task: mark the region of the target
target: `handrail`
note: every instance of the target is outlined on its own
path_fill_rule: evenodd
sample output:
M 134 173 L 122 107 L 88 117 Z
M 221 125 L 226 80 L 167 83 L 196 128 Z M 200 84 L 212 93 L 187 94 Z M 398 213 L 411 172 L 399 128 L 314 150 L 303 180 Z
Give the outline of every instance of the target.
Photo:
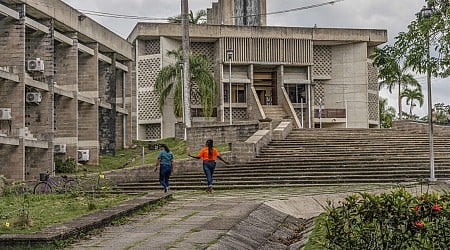
M 266 119 L 267 118 L 260 102 L 255 89 L 252 85 L 250 88 L 250 89 L 253 95 L 253 97 L 257 105 L 258 109 L 258 111 L 259 111 L 262 118 L 262 119 Z
M 297 116 L 295 112 L 295 110 L 288 96 L 286 89 L 282 86 L 281 88 L 283 95 L 284 98 L 288 106 L 288 111 L 290 114 L 292 118 L 293 116 L 297 128 L 303 128 L 303 120 L 301 124 L 300 121 Z

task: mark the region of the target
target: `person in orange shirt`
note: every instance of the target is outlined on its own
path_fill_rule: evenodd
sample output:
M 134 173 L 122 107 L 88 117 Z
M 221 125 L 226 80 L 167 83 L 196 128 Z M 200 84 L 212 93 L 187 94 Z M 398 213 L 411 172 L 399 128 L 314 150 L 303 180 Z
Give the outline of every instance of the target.
M 199 152 L 197 156 L 193 156 L 189 154 L 190 157 L 203 160 L 203 168 L 205 175 L 207 179 L 207 183 L 208 187 L 206 191 L 209 193 L 212 193 L 213 174 L 215 169 L 216 163 L 216 158 L 220 160 L 226 164 L 229 165 L 229 163 L 222 158 L 221 157 L 219 152 L 213 145 L 213 140 L 210 139 L 206 141 L 206 145 Z

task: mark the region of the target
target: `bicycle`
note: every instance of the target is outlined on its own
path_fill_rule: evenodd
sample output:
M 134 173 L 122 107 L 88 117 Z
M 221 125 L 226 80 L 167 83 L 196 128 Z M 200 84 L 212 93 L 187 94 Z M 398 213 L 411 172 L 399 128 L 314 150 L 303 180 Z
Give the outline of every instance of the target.
M 52 193 L 54 190 L 59 192 L 62 193 L 75 191 L 78 187 L 78 182 L 75 178 L 64 175 L 56 178 L 55 177 L 51 177 L 48 173 L 41 173 L 40 176 L 40 181 L 34 186 L 33 193 L 36 194 L 43 194 Z

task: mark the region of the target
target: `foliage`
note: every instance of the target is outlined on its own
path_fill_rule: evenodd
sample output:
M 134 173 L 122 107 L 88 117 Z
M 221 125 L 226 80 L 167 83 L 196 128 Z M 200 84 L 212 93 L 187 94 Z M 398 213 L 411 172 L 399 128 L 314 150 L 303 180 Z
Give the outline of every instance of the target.
M 35 195 L 26 193 L 22 195 L 9 195 L 0 197 L 0 228 L 0 234 L 7 233 L 30 233 L 38 231 L 53 224 L 69 221 L 80 216 L 90 212 L 89 207 L 90 197 L 81 195 L 81 196 L 70 194 L 59 194 Z M 95 196 L 95 203 L 96 209 L 100 209 L 114 205 L 124 201 L 130 198 L 130 196 L 117 194 L 111 195 L 104 194 L 100 196 Z
M 395 117 L 395 109 L 392 107 L 387 107 L 387 99 L 385 98 L 380 98 L 379 101 L 379 106 L 380 120 L 380 124 L 382 128 L 391 128 L 392 126 L 392 122 Z
M 413 102 L 418 101 L 420 106 L 421 107 L 422 107 L 424 102 L 424 96 L 420 87 L 413 89 L 405 88 L 401 94 L 402 99 L 403 98 L 406 98 L 406 104 L 411 106 L 410 107 L 409 116 L 412 117 L 413 117 L 412 108 L 417 105 Z
M 197 11 L 195 15 L 193 14 L 192 10 L 190 10 L 189 15 L 189 23 L 192 24 L 202 24 L 206 23 L 206 22 L 205 18 L 207 17 L 207 13 L 206 10 L 202 9 L 202 10 Z M 182 18 L 181 14 L 173 17 L 169 17 L 169 23 L 182 23 Z
M 325 214 L 320 214 L 315 220 L 315 226 L 310 236 L 309 237 L 307 244 L 304 246 L 304 250 L 319 250 L 326 249 L 323 245 L 323 243 L 325 239 L 326 232 L 325 219 Z
M 74 158 L 69 158 L 64 161 L 64 159 L 59 157 L 55 157 L 55 161 L 54 159 L 55 165 L 55 169 L 56 173 L 76 173 L 77 163 Z
M 425 73 L 429 70 L 431 75 L 435 76 L 447 77 L 450 72 L 450 34 L 448 31 L 450 28 L 450 5 L 448 0 L 427 0 L 427 5 L 432 11 L 431 17 L 427 18 L 421 17 L 420 12 L 417 16 L 416 20 L 413 20 L 408 27 L 408 31 L 399 33 L 397 37 L 394 46 L 399 53 L 405 55 L 405 63 L 418 73 Z
M 447 192 L 442 195 L 435 193 L 426 193 L 415 196 L 408 192 L 403 188 L 398 188 L 389 193 L 384 193 L 379 195 L 366 193 L 355 194 L 348 197 L 337 206 L 329 202 L 325 217 L 326 233 L 324 239 L 324 248 L 329 249 L 446 249 L 450 244 L 450 196 Z
M 420 89 L 421 87 L 419 82 L 408 72 L 409 68 L 404 64 L 404 59 L 402 54 L 394 47 L 387 45 L 380 49 L 376 47 L 373 57 L 374 61 L 374 65 L 378 68 L 379 72 L 378 76 L 380 80 L 379 86 L 380 90 L 383 87 L 387 87 L 390 93 L 392 93 L 393 88 L 398 85 L 398 109 L 399 119 L 401 119 L 402 110 L 401 95 L 402 89 L 405 90 L 409 86 L 415 87 Z
M 155 84 L 155 90 L 159 97 L 159 106 L 162 113 L 164 105 L 166 100 L 173 91 L 174 101 L 174 115 L 177 117 L 182 117 L 183 103 L 182 92 L 183 94 L 183 81 L 182 70 L 180 66 L 183 59 L 182 49 L 180 47 L 179 49 L 168 51 L 166 55 L 173 58 L 177 61 L 173 64 L 163 67 L 157 76 Z M 191 87 L 194 82 L 198 84 L 201 105 L 205 117 L 211 117 L 218 94 L 217 87 L 214 78 L 209 70 L 209 63 L 207 57 L 203 55 L 195 55 L 191 53 L 189 56 L 189 69 L 190 79 L 188 83 Z

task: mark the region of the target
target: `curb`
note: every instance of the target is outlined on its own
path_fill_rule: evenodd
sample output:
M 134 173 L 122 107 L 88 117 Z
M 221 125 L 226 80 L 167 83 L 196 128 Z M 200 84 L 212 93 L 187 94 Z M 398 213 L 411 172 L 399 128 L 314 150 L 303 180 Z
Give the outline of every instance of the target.
M 149 194 L 138 198 L 124 202 L 115 206 L 107 208 L 79 217 L 67 222 L 48 227 L 38 232 L 27 234 L 6 234 L 0 235 L 0 245 L 9 245 L 24 244 L 28 245 L 53 243 L 60 240 L 65 240 L 69 238 L 78 236 L 91 230 L 101 228 L 119 218 L 127 216 L 140 209 L 149 205 L 171 198 L 172 194 L 162 195 Z

